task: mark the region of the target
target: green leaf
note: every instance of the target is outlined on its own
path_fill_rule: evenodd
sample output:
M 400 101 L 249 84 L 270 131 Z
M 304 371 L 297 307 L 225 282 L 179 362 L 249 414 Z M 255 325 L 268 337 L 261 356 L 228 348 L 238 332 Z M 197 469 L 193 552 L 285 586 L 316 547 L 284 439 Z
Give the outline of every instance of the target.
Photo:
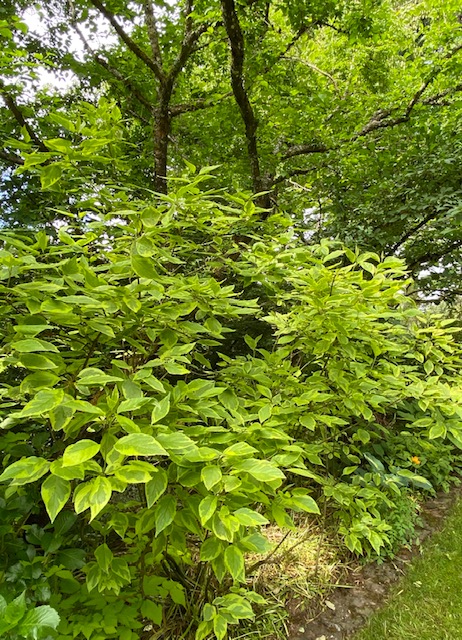
M 209 603 L 205 603 L 202 612 L 203 619 L 206 621 L 212 621 L 213 619 L 217 614 L 217 608 Z
M 105 542 L 97 547 L 94 553 L 96 559 L 100 568 L 104 573 L 108 573 L 110 567 L 114 556 L 112 552 Z
M 215 537 L 210 537 L 205 540 L 202 544 L 200 550 L 200 561 L 210 561 L 215 559 L 221 554 L 223 549 L 223 545 L 221 541 Z
M 171 495 L 167 495 L 162 497 L 157 505 L 155 523 L 157 536 L 172 523 L 176 513 L 177 499 Z
M 212 495 L 206 497 L 199 503 L 199 516 L 202 526 L 212 517 L 216 510 L 218 503 L 217 497 Z
M 282 471 L 268 461 L 265 460 L 250 459 L 234 464 L 235 468 L 239 470 L 245 471 L 258 480 L 264 482 L 271 482 L 277 480 L 283 480 L 285 477 Z
M 359 439 L 363 444 L 367 444 L 370 441 L 371 437 L 369 432 L 364 429 L 357 429 L 356 434 Z
M 45 299 L 40 308 L 42 312 L 49 314 L 56 315 L 62 315 L 71 314 L 73 310 L 72 306 L 58 299 L 49 298 Z
M 62 166 L 58 163 L 54 163 L 44 167 L 41 171 L 40 176 L 42 189 L 44 190 L 49 188 L 59 181 L 62 175 Z
M 86 386 L 103 385 L 110 382 L 116 382 L 123 381 L 122 377 L 115 376 L 104 373 L 103 371 L 97 368 L 87 368 L 81 371 L 78 378 L 78 383 Z
M 152 228 L 156 227 L 161 217 L 161 211 L 153 207 L 148 207 L 142 211 L 141 217 L 143 224 L 146 228 Z
M 384 542 L 382 538 L 377 532 L 373 531 L 369 531 L 368 536 L 367 536 L 370 543 L 372 547 L 373 547 L 377 554 L 380 554 L 380 549 L 383 545 L 384 547 Z
M 140 433 L 141 431 L 139 426 L 132 420 L 125 416 L 117 415 L 116 414 L 115 418 L 118 423 L 126 433 L 130 434 L 131 433 Z
M 159 626 L 161 626 L 163 621 L 163 609 L 161 605 L 155 603 L 150 600 L 145 599 L 142 603 L 140 610 L 142 615 L 147 619 Z
M 430 430 L 428 435 L 429 439 L 435 439 L 441 437 L 445 437 L 447 432 L 446 426 L 443 424 L 439 423 L 432 426 Z
M 67 570 L 73 571 L 81 569 L 85 564 L 85 552 L 83 549 L 71 548 L 69 549 L 60 550 L 55 556 L 57 565 L 63 565 Z
M 33 456 L 31 457 L 23 458 L 7 467 L 0 476 L 0 482 L 8 480 L 12 480 L 11 485 L 24 485 L 36 481 L 46 473 L 50 467 L 50 462 L 42 458 Z
M 96 331 L 105 335 L 111 338 L 115 338 L 115 334 L 112 328 L 107 324 L 102 323 L 95 320 L 90 320 L 88 323 L 89 326 Z
M 252 533 L 252 534 L 240 539 L 240 543 L 244 545 L 247 550 L 261 554 L 269 552 L 273 546 L 271 544 L 265 536 L 259 533 Z
M 168 395 L 157 403 L 152 411 L 151 419 L 151 423 L 154 424 L 158 422 L 168 414 L 170 410 L 170 396 Z
M 358 469 L 358 465 L 354 465 L 356 466 L 349 466 L 344 468 L 342 472 L 342 475 L 350 475 L 356 471 Z
M 120 480 L 129 484 L 148 483 L 151 479 L 151 474 L 145 469 L 138 468 L 133 465 L 128 464 L 116 469 L 115 476 Z
M 181 432 L 176 432 L 174 433 L 159 433 L 157 437 L 162 446 L 168 451 L 171 451 L 178 454 L 188 454 L 192 452 L 197 451 L 198 447 L 193 440 Z
M 156 247 L 150 238 L 146 236 L 142 236 L 135 242 L 135 246 L 136 252 L 139 256 L 145 257 L 149 257 L 153 256 L 156 252 Z
M 243 582 L 245 579 L 245 568 L 244 557 L 240 549 L 234 545 L 229 545 L 226 549 L 224 553 L 224 559 L 225 565 L 232 577 L 236 581 Z
M 206 640 L 210 635 L 213 629 L 213 623 L 210 621 L 202 620 L 198 626 L 195 635 L 195 640 Z
M 434 363 L 431 361 L 427 360 L 424 364 L 424 369 L 427 375 L 429 375 L 433 372 L 434 368 Z
M 433 490 L 433 486 L 427 479 L 422 476 L 416 474 L 411 471 L 404 469 L 402 469 L 397 472 L 397 475 L 408 479 L 411 483 L 420 488 L 425 489 L 430 491 Z
M 89 481 L 78 485 L 74 493 L 74 506 L 76 513 L 81 513 L 90 507 L 91 516 L 92 521 L 96 516 L 106 505 L 109 501 L 112 493 L 112 489 L 110 481 L 106 477 L 99 476 Z
M 262 423 L 269 419 L 271 417 L 272 411 L 272 405 L 270 404 L 265 404 L 258 412 L 259 421 Z
M 301 416 L 299 420 L 301 425 L 312 431 L 314 431 L 316 426 L 316 421 L 313 416 L 309 415 L 304 415 L 306 416 Z
M 380 460 L 379 460 L 374 456 L 373 455 L 366 452 L 364 456 L 366 459 L 371 465 L 374 471 L 380 473 L 380 472 L 384 472 L 385 469 L 383 465 Z
M 205 487 L 209 490 L 221 481 L 222 477 L 221 469 L 217 466 L 207 466 L 202 469 L 201 474 L 201 478 L 204 483 Z
M 9 603 L 3 613 L 2 619 L 0 621 L 0 626 L 2 622 L 10 628 L 15 625 L 21 620 L 24 615 L 26 611 L 26 605 L 25 592 L 23 592 Z
M 60 381 L 60 378 L 55 374 L 48 371 L 37 371 L 37 372 L 27 375 L 21 383 L 20 388 L 21 392 L 31 394 L 36 393 L 38 390 L 46 388 L 48 390 Z
M 165 362 L 164 367 L 169 374 L 174 375 L 185 375 L 189 373 L 189 369 L 178 363 L 174 362 Z
M 147 434 L 139 433 L 134 433 L 123 437 L 113 446 L 121 455 L 130 456 L 168 456 L 167 452 L 159 443 L 155 438 Z
M 60 536 L 68 532 L 76 523 L 78 519 L 76 514 L 70 511 L 66 511 L 61 512 L 57 517 L 54 523 L 54 531 L 55 535 Z
M 296 507 L 308 513 L 312 513 L 319 514 L 320 512 L 319 508 L 314 499 L 307 495 L 296 495 L 291 497 L 291 503 Z
M 263 516 L 259 513 L 255 511 L 248 508 L 241 508 L 236 510 L 233 515 L 237 518 L 240 523 L 245 526 L 257 526 L 269 524 L 269 521 Z
M 223 640 L 227 633 L 227 626 L 228 624 L 226 620 L 222 615 L 219 614 L 214 617 L 213 622 L 213 629 L 217 640 Z
M 137 275 L 143 278 L 154 280 L 158 280 L 159 276 L 155 268 L 156 263 L 153 259 L 141 256 L 136 254 L 132 254 L 131 258 L 131 262 L 133 270 Z
M 57 407 L 63 402 L 64 396 L 64 391 L 61 389 L 46 389 L 38 392 L 24 407 L 20 413 L 21 418 L 22 417 L 38 416 L 47 413 Z
M 223 453 L 224 456 L 233 457 L 231 456 L 240 457 L 249 457 L 255 454 L 258 450 L 245 442 L 238 442 L 225 449 Z
M 242 597 L 237 596 L 233 596 L 232 600 L 228 604 L 227 602 L 226 611 L 232 614 L 235 618 L 240 619 L 253 619 L 255 615 L 249 602 L 248 602 Z
M 135 411 L 141 407 L 149 401 L 149 398 L 140 397 L 135 398 L 130 398 L 125 400 L 121 402 L 117 409 L 117 413 L 129 412 L 130 411 Z
M 58 368 L 58 365 L 47 357 L 43 355 L 32 353 L 22 353 L 19 358 L 22 364 L 27 368 L 32 370 L 36 369 L 41 370 L 45 370 Z
M 52 462 L 50 467 L 50 471 L 52 474 L 64 479 L 71 480 L 78 479 L 83 480 L 85 475 L 85 468 L 83 464 L 70 467 L 63 467 L 63 459 L 61 458 Z
M 70 496 L 71 490 L 70 482 L 67 480 L 54 475 L 49 475 L 43 483 L 41 487 L 41 493 L 46 509 L 52 523 L 58 514 L 63 508 L 67 502 Z
M 62 466 L 65 467 L 69 467 L 80 464 L 94 457 L 100 451 L 100 444 L 88 439 L 84 439 L 67 447 L 64 452 Z
M 20 352 L 36 352 L 38 351 L 59 352 L 57 347 L 51 343 L 43 340 L 32 338 L 17 341 L 12 343 L 12 347 L 16 350 Z
M 47 605 L 42 605 L 28 611 L 25 617 L 21 622 L 19 630 L 19 635 L 26 637 L 30 636 L 35 640 L 39 637 L 43 637 L 43 629 L 56 629 L 60 621 L 60 618 L 56 610 Z
M 148 508 L 150 508 L 160 497 L 165 491 L 168 485 L 168 479 L 167 475 L 163 469 L 157 469 L 154 474 L 151 480 L 147 483 L 145 487 L 146 499 Z

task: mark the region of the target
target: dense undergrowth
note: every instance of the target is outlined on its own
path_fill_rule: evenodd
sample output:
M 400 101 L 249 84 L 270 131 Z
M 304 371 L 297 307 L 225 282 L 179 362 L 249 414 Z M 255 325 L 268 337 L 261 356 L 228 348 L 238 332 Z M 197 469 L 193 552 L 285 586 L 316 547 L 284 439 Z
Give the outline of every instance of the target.
M 306 246 L 288 217 L 276 214 L 261 223 L 260 212 L 247 197 L 200 190 L 206 173 L 181 183 L 171 195 L 121 206 L 118 202 L 56 231 L 55 236 L 27 231 L 1 234 L 1 449 L 3 453 L 0 498 L 2 638 L 39 637 L 137 640 L 162 627 L 165 638 L 225 638 L 265 608 L 265 598 L 250 587 L 251 578 L 274 548 L 264 535 L 268 524 L 289 531 L 302 513 L 334 528 L 348 552 L 371 558 L 388 556 L 412 534 L 415 494 L 447 487 L 458 466 L 461 431 L 460 350 L 449 321 L 423 313 L 405 294 L 406 270 L 401 260 L 351 251 L 334 243 Z

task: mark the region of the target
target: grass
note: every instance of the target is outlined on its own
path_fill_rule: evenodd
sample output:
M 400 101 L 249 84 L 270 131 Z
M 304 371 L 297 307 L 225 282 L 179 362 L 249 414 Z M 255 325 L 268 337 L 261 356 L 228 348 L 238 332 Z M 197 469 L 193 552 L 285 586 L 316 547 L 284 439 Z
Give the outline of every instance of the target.
M 354 636 L 353 640 L 462 640 L 462 501 L 460 501 L 448 518 L 441 532 L 437 533 L 423 547 L 422 555 L 412 562 L 405 576 L 392 593 L 384 608 L 374 614 L 364 629 Z
M 267 604 L 253 622 L 241 621 L 239 627 L 229 627 L 230 640 L 282 640 L 289 635 L 287 624 L 289 618 L 288 605 L 293 610 L 318 597 L 322 597 L 328 594 L 332 585 L 342 568 L 338 547 L 314 525 L 309 518 L 300 517 L 297 521 L 297 528 L 293 531 L 287 531 L 271 525 L 265 529 L 265 534 L 272 546 L 272 551 L 268 555 L 265 562 L 254 571 L 248 581 L 247 588 L 256 590 L 266 598 Z M 262 559 L 260 555 L 249 555 L 248 562 L 250 566 Z

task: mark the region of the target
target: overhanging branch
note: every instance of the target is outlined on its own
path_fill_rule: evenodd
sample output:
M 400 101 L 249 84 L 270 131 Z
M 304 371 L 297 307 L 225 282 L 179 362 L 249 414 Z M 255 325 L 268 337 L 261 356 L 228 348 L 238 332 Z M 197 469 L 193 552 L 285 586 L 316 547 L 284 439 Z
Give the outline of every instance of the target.
M 151 59 L 130 37 L 125 31 L 119 23 L 112 12 L 107 9 L 100 0 L 90 0 L 91 4 L 109 21 L 120 38 L 126 45 L 130 51 L 150 69 L 158 79 L 160 81 L 164 81 L 164 74 L 162 68 L 160 68 L 156 60 Z
M 45 145 L 25 118 L 21 110 L 12 96 L 8 91 L 3 81 L 0 78 L 0 93 L 7 107 L 16 120 L 27 132 L 40 151 L 44 152 L 48 152 L 49 150 Z
M 415 270 L 416 267 L 420 267 L 421 265 L 430 263 L 435 264 L 439 260 L 445 256 L 449 255 L 454 251 L 462 247 L 462 239 L 458 239 L 447 246 L 438 251 L 429 252 L 420 257 L 416 258 L 412 261 L 408 262 L 408 265 L 411 270 Z
M 399 107 L 395 107 L 388 109 L 381 109 L 375 113 L 367 123 L 357 132 L 333 147 L 328 147 L 321 144 L 313 143 L 294 145 L 290 146 L 281 156 L 281 160 L 286 160 L 293 157 L 301 155 L 308 155 L 316 153 L 322 153 L 336 150 L 345 144 L 352 142 L 373 132 L 381 129 L 394 127 L 409 121 L 414 110 L 418 104 L 427 105 L 437 105 L 439 100 L 456 92 L 462 91 L 462 85 L 460 84 L 452 88 L 447 89 L 423 100 L 422 98 L 425 92 L 433 83 L 443 70 L 442 65 L 433 70 L 412 97 L 402 114 L 395 117 L 391 117 L 393 113 L 399 112 Z M 450 59 L 462 50 L 462 43 L 453 48 L 443 56 L 444 60 Z
M 24 160 L 19 156 L 15 154 L 8 152 L 4 150 L 0 149 L 0 158 L 9 163 L 17 166 L 21 166 L 24 165 Z
M 105 69 L 126 87 L 131 94 L 142 104 L 149 109 L 152 110 L 152 104 L 130 80 L 101 56 L 92 50 L 88 42 L 76 23 L 73 24 L 74 29 L 79 36 L 86 51 L 93 59 L 96 62 Z

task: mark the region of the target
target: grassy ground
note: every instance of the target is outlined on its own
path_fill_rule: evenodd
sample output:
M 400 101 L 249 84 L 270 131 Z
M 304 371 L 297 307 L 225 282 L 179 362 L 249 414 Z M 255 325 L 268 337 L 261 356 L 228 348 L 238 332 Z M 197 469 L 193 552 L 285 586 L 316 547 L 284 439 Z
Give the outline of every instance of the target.
M 442 531 L 434 535 L 424 547 L 422 556 L 414 560 L 405 577 L 395 589 L 384 608 L 373 615 L 365 629 L 355 636 L 353 640 L 462 640 L 462 501 L 460 501 L 447 521 Z

